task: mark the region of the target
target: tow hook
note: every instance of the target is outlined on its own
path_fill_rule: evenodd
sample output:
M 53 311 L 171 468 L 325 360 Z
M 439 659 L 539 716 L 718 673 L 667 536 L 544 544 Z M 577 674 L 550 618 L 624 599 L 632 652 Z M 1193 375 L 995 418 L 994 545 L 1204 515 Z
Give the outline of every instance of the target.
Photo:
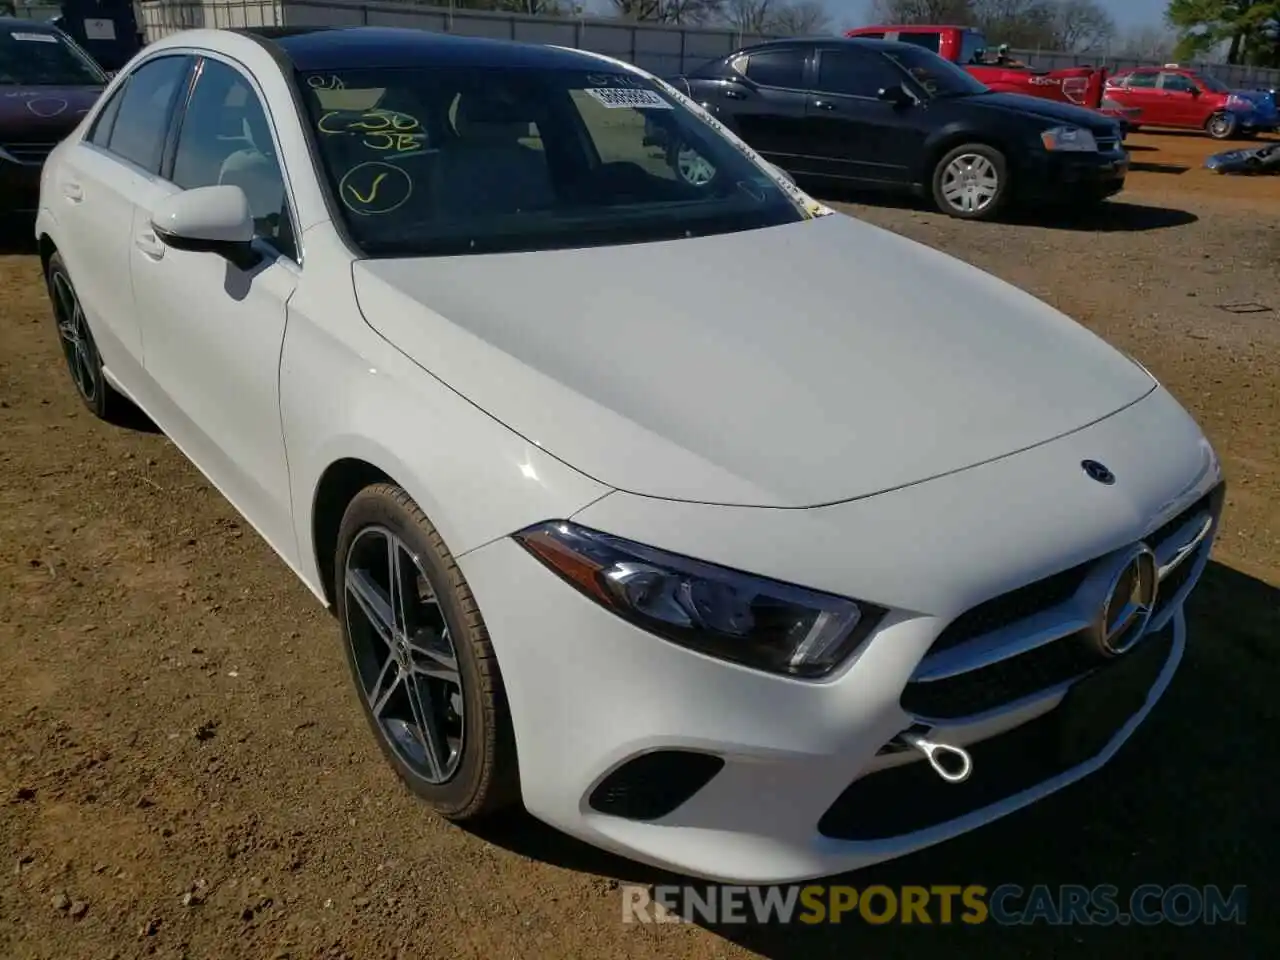
M 968 779 L 972 771 L 972 759 L 969 753 L 961 747 L 932 741 L 921 735 L 907 731 L 899 735 L 901 741 L 921 752 L 938 775 L 946 782 L 958 784 Z

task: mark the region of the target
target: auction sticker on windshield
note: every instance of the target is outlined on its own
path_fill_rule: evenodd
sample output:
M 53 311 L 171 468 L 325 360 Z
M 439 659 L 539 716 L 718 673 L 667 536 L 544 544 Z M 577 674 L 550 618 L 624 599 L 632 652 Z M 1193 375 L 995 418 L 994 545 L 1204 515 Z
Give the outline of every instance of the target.
M 11 32 L 10 35 L 12 39 L 19 41 L 50 43 L 56 44 L 58 40 L 56 36 L 52 34 L 20 32 Z
M 584 89 L 586 93 L 592 96 L 607 108 L 614 109 L 620 108 L 643 109 L 673 109 L 672 105 L 652 90 L 615 88 L 602 88 L 592 87 Z

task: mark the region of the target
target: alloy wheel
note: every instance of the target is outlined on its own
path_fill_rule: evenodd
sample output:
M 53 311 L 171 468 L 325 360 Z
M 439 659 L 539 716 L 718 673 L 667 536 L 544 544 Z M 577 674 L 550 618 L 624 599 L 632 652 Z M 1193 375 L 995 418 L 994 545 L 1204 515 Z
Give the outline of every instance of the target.
M 716 169 L 694 149 L 686 146 L 680 149 L 677 155 L 677 168 L 681 178 L 691 185 L 700 187 L 709 184 L 714 178 L 716 174 Z
M 975 153 L 967 153 L 954 158 L 944 170 L 942 182 L 942 194 L 954 209 L 967 213 L 977 213 L 983 211 L 995 201 L 1000 189 L 999 176 L 994 164 L 987 158 Z
M 99 388 L 96 355 L 83 310 L 66 274 L 59 270 L 52 272 L 50 283 L 59 338 L 69 370 L 79 392 L 85 401 L 91 405 L 96 401 Z
M 344 580 L 347 631 L 359 684 L 379 729 L 400 759 L 415 775 L 430 784 L 444 784 L 455 774 L 462 759 L 464 742 L 464 700 L 457 654 L 437 594 L 427 578 L 420 560 L 404 541 L 385 527 L 371 526 L 362 530 L 352 542 L 345 559 Z

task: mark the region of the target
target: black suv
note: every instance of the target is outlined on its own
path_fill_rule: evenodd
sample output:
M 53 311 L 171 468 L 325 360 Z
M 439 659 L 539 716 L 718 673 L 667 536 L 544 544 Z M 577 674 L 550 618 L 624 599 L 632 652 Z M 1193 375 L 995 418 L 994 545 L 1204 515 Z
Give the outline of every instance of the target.
M 1099 112 L 1034 97 L 993 92 L 961 68 L 918 46 L 880 40 L 834 38 L 776 41 L 746 48 L 671 81 L 770 161 L 796 177 L 846 182 L 851 185 L 894 188 L 930 195 L 944 212 L 965 219 L 989 219 L 1012 202 L 1081 204 L 1106 198 L 1122 190 L 1129 163 L 1117 122 Z M 680 143 L 668 143 L 655 110 L 650 131 L 651 141 L 679 154 Z

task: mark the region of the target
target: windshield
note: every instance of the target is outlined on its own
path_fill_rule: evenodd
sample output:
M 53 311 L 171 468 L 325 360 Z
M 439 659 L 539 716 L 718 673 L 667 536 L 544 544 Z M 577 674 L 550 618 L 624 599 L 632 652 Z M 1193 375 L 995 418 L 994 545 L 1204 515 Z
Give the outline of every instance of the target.
M 397 256 L 462 254 L 606 245 L 742 231 L 804 220 L 808 215 L 772 177 L 732 143 L 645 78 L 604 64 L 599 71 L 470 67 L 377 68 L 302 74 L 323 167 L 352 239 L 369 256 Z
M 91 60 L 56 33 L 18 30 L 0 31 L 0 85 L 29 86 L 97 86 L 106 84 L 106 77 Z
M 936 98 L 966 96 L 989 92 L 989 88 L 973 77 L 970 73 L 938 55 L 920 48 L 902 47 L 884 51 L 886 55 L 909 73 L 930 96 Z
M 1215 78 L 1199 74 L 1191 75 L 1205 88 L 1211 92 L 1220 93 L 1229 93 L 1230 89 L 1227 85 Z
M 958 59 L 959 64 L 981 64 L 987 45 L 985 36 L 982 32 L 975 30 L 964 30 L 962 38 L 961 48 Z

